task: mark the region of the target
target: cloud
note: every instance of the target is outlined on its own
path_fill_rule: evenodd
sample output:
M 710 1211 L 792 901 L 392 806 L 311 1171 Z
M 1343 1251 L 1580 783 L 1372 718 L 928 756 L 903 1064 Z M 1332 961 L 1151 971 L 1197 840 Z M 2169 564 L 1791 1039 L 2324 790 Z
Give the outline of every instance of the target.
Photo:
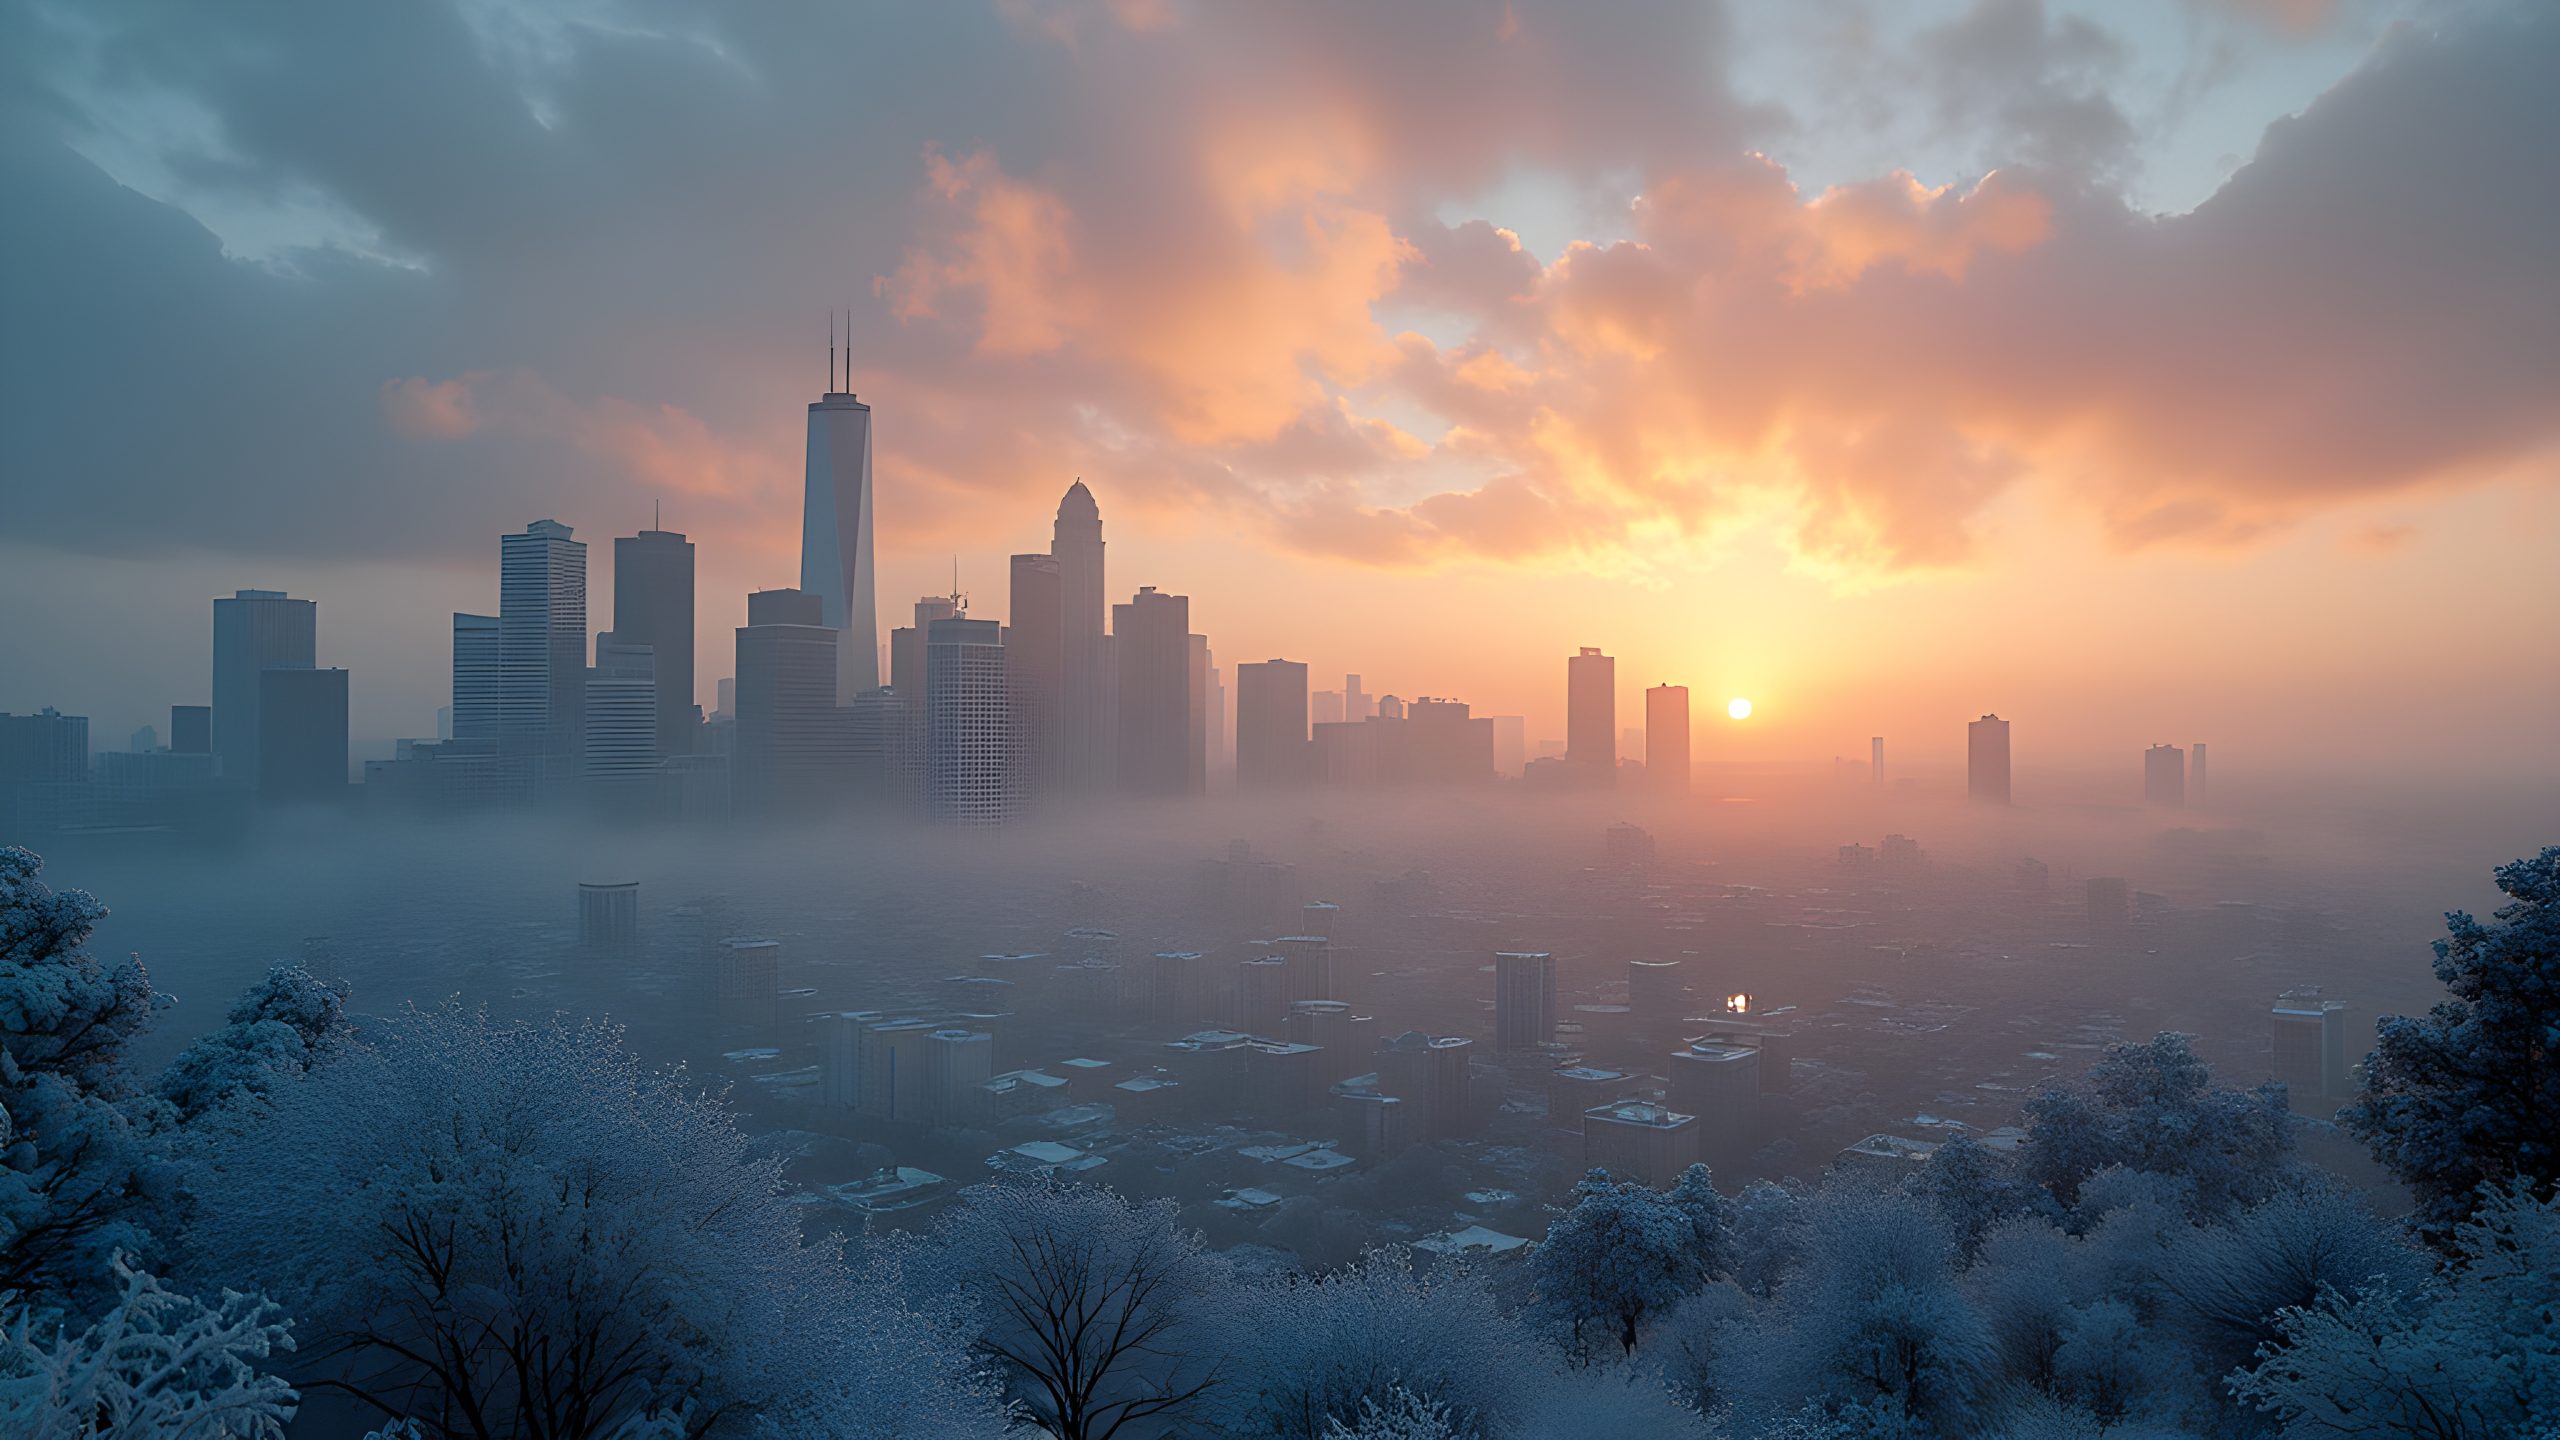
M 610 24 L 494 23 L 485 7 L 159 7 L 67 28 L 30 9 L 0 21 L 0 147 L 1 410 L 12 533 L 69 550 L 470 555 L 524 517 L 635 514 L 648 494 L 692 495 L 745 546 L 780 547 L 794 522 L 800 400 L 818 383 L 823 310 L 853 300 L 856 384 L 878 407 L 883 532 L 930 546 L 1021 506 L 1030 530 L 1066 475 L 1092 477 L 1113 516 L 1236 530 L 1356 564 L 1626 567 L 1711 555 L 1742 525 L 1774 525 L 1801 564 L 1852 583 L 1982 562 L 1985 514 L 2012 490 L 2038 486 L 2123 545 L 2250 543 L 2329 506 L 2529 472 L 2560 448 L 2560 279 L 2547 262 L 2560 19 L 2537 7 L 2398 31 L 2190 214 L 2144 215 L 2120 191 L 2142 143 L 2110 96 L 2128 43 L 2087 21 L 1989 0 L 1906 46 L 1949 125 L 2011 138 L 1997 171 L 1895 170 L 1807 189 L 1770 155 L 1790 117 L 1735 97 L 1736 41 L 1716 8 L 1344 4 L 1298 6 L 952 5 L 866 18 L 833 8 L 613 9 Z M 1621 202 L 1607 234 L 1538 255 L 1488 198 L 1523 173 Z

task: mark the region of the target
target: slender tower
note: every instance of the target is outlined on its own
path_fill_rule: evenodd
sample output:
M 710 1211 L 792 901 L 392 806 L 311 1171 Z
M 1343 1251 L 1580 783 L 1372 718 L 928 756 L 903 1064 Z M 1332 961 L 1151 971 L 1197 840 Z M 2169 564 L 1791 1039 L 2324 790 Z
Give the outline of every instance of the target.
M 1064 494 L 1056 515 L 1051 553 L 1058 566 L 1062 708 L 1058 776 L 1062 788 L 1087 793 L 1104 791 L 1114 783 L 1117 738 L 1113 727 L 1114 671 L 1106 639 L 1105 545 L 1097 503 L 1080 478 Z
M 879 687 L 878 628 L 874 585 L 871 410 L 847 390 L 839 389 L 831 320 L 829 389 L 809 407 L 800 589 L 820 597 L 825 627 L 839 630 L 837 694 L 845 701 Z M 843 368 L 849 384 L 849 342 Z

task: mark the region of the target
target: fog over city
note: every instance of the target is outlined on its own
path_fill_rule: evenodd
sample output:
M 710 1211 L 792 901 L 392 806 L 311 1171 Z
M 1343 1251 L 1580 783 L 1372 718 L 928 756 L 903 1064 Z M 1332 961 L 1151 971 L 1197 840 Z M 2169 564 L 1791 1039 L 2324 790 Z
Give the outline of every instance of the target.
M 669 7 L 642 0 L 228 6 L 0 4 L 0 708 L 0 1437 L 56 1440 L 2553 1440 L 2560 1418 L 2560 268 L 2560 11 L 2496 0 L 1388 5 L 1101 0 Z

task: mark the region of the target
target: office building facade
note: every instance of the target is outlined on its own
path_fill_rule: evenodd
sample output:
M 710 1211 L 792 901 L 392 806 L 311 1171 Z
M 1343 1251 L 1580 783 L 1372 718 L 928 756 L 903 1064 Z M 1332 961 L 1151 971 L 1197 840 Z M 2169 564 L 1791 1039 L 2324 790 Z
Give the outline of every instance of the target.
M 614 584 L 613 633 L 622 645 L 646 647 L 652 652 L 655 696 L 652 730 L 652 747 L 662 758 L 692 753 L 697 726 L 694 681 L 695 635 L 695 545 L 682 533 L 652 529 L 614 540 Z
M 212 746 L 217 774 L 228 781 L 253 787 L 259 782 L 261 674 L 268 669 L 312 669 L 316 663 L 316 602 L 292 599 L 283 591 L 244 589 L 214 602 Z
M 820 599 L 820 625 L 838 632 L 836 693 L 848 697 L 879 687 L 879 631 L 874 570 L 871 409 L 848 391 L 831 390 L 808 406 L 800 589 Z
M 1968 797 L 1977 803 L 2011 804 L 2011 760 L 2010 723 L 1994 714 L 1987 714 L 1968 724 Z
M 1566 764 L 1578 783 L 1589 787 L 1615 784 L 1617 735 L 1615 704 L 1614 659 L 1594 647 L 1584 647 L 1568 661 Z

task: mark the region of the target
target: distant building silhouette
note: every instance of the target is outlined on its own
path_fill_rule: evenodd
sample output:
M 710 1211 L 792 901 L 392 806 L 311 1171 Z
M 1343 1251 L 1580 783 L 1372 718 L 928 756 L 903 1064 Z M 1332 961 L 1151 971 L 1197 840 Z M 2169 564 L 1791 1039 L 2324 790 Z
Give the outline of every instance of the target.
M 582 882 L 578 885 L 580 943 L 582 948 L 599 957 L 628 958 L 638 950 L 640 886 L 636 881 Z
M 1237 773 L 1239 786 L 1258 788 L 1301 784 L 1310 777 L 1308 666 L 1302 662 L 1276 659 L 1237 666 Z
M 875 594 L 871 410 L 850 392 L 831 389 L 808 408 L 800 589 L 820 598 L 820 625 L 840 632 L 835 691 L 846 698 L 879 687 L 878 659 L 879 629 Z
M 1348 674 L 1345 679 L 1344 698 L 1346 720 L 1355 722 L 1366 719 L 1376 713 L 1376 698 L 1364 692 L 1362 676 L 1358 674 Z
M 279 801 L 323 801 L 345 797 L 349 784 L 348 715 L 348 672 L 343 669 L 270 668 L 259 675 L 257 788 L 262 798 Z
M 1312 724 L 1319 725 L 1345 724 L 1347 712 L 1344 693 L 1332 690 L 1313 691 L 1310 697 L 1310 714 Z
M 655 697 L 652 737 L 653 750 L 662 757 L 693 753 L 698 725 L 695 702 L 695 545 L 682 533 L 652 529 L 614 540 L 614 606 L 611 632 L 622 646 L 643 646 L 651 650 Z
M 501 676 L 501 623 L 498 616 L 452 613 L 451 740 L 458 749 L 493 753 L 498 749 Z
M 2010 723 L 1994 714 L 1986 714 L 1968 725 L 1968 795 L 1974 802 L 2006 804 L 2011 803 L 2011 768 Z
M 657 798 L 654 786 L 665 758 L 659 751 L 659 727 L 663 717 L 655 651 L 646 644 L 630 643 L 617 632 L 603 632 L 596 637 L 595 664 L 588 674 L 583 705 L 585 719 L 581 764 L 583 778 L 597 799 L 613 813 L 632 814 L 651 811 Z
M 502 753 L 540 757 L 548 770 L 564 770 L 578 752 L 588 642 L 586 545 L 573 539 L 570 526 L 548 519 L 532 522 L 523 533 L 502 536 L 498 684 L 498 743 Z
M 1118 771 L 1120 788 L 1129 794 L 1173 797 L 1190 791 L 1193 705 L 1188 597 L 1163 593 L 1150 586 L 1141 588 L 1131 601 L 1113 606 L 1112 632 L 1117 674 Z
M 1872 785 L 1881 788 L 1884 782 L 1884 738 L 1880 736 L 1871 737 L 1870 780 Z
M 2143 759 L 2143 793 L 2146 804 L 2170 807 L 2183 806 L 2185 797 L 2185 757 L 2182 749 L 2161 743 L 2146 750 Z
M 2200 805 L 2207 801 L 2207 745 L 2201 741 L 2191 745 L 2188 780 L 2188 796 L 2191 801 Z
M 313 669 L 316 663 L 316 603 L 292 599 L 284 591 L 244 589 L 214 601 L 212 745 L 217 773 L 228 781 L 256 787 L 260 754 L 261 673 L 269 669 Z
M 1051 553 L 1059 565 L 1061 698 L 1059 779 L 1064 790 L 1091 794 L 1112 788 L 1118 759 L 1113 715 L 1117 677 L 1105 622 L 1108 618 L 1103 529 L 1096 501 L 1081 479 L 1068 488 L 1055 515 Z
M 797 589 L 760 591 L 749 596 L 749 624 L 736 630 L 737 712 L 732 788 L 735 805 L 746 813 L 804 812 L 823 806 L 850 750 L 849 717 L 840 721 L 836 694 L 838 633 L 822 624 L 822 598 Z
M 1006 650 L 999 626 L 992 621 L 955 617 L 933 620 L 927 635 L 927 792 L 931 813 L 937 818 L 966 826 L 997 826 L 1012 818 L 1016 804 Z
M 211 706 L 177 705 L 171 707 L 171 718 L 169 748 L 174 754 L 211 754 Z
M 1010 556 L 1008 620 L 1004 638 L 1004 663 L 1018 796 L 1025 805 L 1034 805 L 1058 788 L 1064 755 L 1065 674 L 1062 564 L 1053 553 L 1027 553 Z
M 1584 647 L 1568 661 L 1567 734 L 1565 759 L 1581 784 L 1594 787 L 1614 785 L 1616 753 L 1614 659 L 1594 647 Z
M 1692 769 L 1689 689 L 1664 683 L 1646 691 L 1645 760 L 1647 784 L 1660 794 L 1685 795 L 1691 787 Z
M 2086 919 L 2092 930 L 2116 928 L 2126 923 L 2130 914 L 2130 894 L 2127 880 L 2121 877 L 2090 877 L 2086 883 Z
M 1501 952 L 1495 956 L 1496 984 L 1495 1046 L 1498 1050 L 1513 1051 L 1535 1048 L 1553 1041 L 1557 1014 L 1557 996 L 1554 956 L 1546 952 Z

